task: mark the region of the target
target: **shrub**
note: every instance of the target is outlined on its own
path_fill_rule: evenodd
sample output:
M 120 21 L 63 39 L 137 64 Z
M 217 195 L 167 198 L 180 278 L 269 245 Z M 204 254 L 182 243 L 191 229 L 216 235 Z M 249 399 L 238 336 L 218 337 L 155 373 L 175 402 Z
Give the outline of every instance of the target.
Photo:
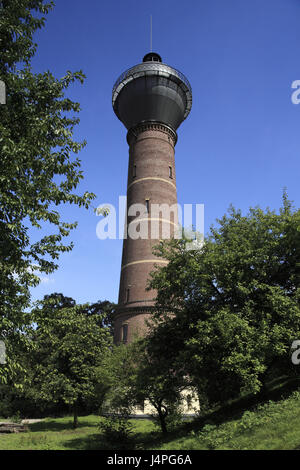
M 134 443 L 133 424 L 129 420 L 127 416 L 117 414 L 113 414 L 102 418 L 99 427 L 101 434 L 104 439 L 105 443 L 111 449 L 125 450 L 134 448 Z
M 19 411 L 16 412 L 16 413 L 9 417 L 9 420 L 14 423 L 21 423 L 22 421 L 21 415 Z

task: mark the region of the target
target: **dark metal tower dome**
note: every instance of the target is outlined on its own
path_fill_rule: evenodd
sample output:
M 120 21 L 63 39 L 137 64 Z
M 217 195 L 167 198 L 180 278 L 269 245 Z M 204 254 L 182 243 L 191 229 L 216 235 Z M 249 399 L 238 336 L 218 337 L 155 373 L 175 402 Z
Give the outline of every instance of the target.
M 144 122 L 158 122 L 166 125 L 170 127 L 175 131 L 190 112 L 192 104 L 192 92 L 191 87 L 186 77 L 180 72 L 172 67 L 161 62 L 161 57 L 156 53 L 152 52 L 145 55 L 143 62 L 123 72 L 114 85 L 112 95 L 112 102 L 114 111 L 118 117 L 128 130 Z

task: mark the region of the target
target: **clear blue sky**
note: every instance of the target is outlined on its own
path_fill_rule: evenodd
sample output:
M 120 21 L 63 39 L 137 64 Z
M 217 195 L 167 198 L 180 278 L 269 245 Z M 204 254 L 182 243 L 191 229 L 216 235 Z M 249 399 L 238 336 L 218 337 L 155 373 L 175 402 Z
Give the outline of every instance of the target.
M 45 28 L 34 36 L 39 46 L 32 65 L 35 71 L 51 70 L 57 78 L 63 76 L 66 70 L 83 70 L 87 77 L 84 85 L 75 85 L 68 96 L 81 103 L 80 123 L 74 136 L 79 139 L 84 138 L 89 142 L 80 155 L 85 178 L 78 191 L 90 190 L 98 195 L 94 205 L 108 202 L 117 205 L 119 195 L 126 195 L 128 152 L 125 129 L 113 112 L 111 104 L 111 92 L 114 82 L 124 70 L 140 62 L 150 48 L 150 14 L 153 18 L 153 50 L 161 55 L 164 62 L 182 71 L 190 81 L 193 91 L 193 107 L 188 119 L 179 127 L 176 149 L 176 163 L 178 203 L 203 203 L 205 207 L 205 230 L 226 212 L 231 202 L 245 213 L 249 207 L 258 205 L 278 209 L 281 203 L 283 187 L 287 187 L 289 197 L 300 207 L 299 181 L 300 159 L 300 107 L 291 102 L 292 82 L 300 78 L 300 4 L 299 0 L 165 0 L 147 2 L 134 0 L 107 2 L 101 1 L 57 0 L 57 6 L 48 16 Z M 79 302 L 93 302 L 99 299 L 117 301 L 121 260 L 122 240 L 99 240 L 96 236 L 96 225 L 99 220 L 92 211 L 65 205 L 61 210 L 63 217 L 69 221 L 77 220 L 80 224 L 71 237 L 75 244 L 73 251 L 60 257 L 60 268 L 48 277 L 32 292 L 34 300 L 52 292 L 61 292 Z

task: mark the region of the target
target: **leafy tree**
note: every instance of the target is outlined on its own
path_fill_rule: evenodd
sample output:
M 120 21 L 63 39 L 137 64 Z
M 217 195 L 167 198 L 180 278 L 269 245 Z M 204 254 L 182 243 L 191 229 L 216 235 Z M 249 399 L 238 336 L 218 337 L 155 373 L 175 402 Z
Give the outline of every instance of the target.
M 120 344 L 109 349 L 103 357 L 97 372 L 98 374 L 98 390 L 102 395 L 103 399 L 102 413 L 111 412 L 116 413 L 125 418 L 126 418 L 132 413 L 137 401 L 131 390 L 132 385 L 136 379 L 136 365 L 137 353 L 136 348 L 131 345 Z
M 198 389 L 202 403 L 215 404 L 237 396 L 243 392 L 259 392 L 268 379 L 295 372 L 289 355 L 292 342 L 300 337 L 300 291 L 299 287 L 300 273 L 300 211 L 293 208 L 285 193 L 279 213 L 266 209 L 252 208 L 246 216 L 242 216 L 241 212 L 231 207 L 228 214 L 221 219 L 218 227 L 212 227 L 201 250 L 185 251 L 185 240 L 174 240 L 162 243 L 157 248 L 157 254 L 169 260 L 168 264 L 152 273 L 150 287 L 157 290 L 157 308 L 156 317 L 158 324 L 155 335 L 156 354 L 162 361 L 173 359 L 174 368 L 190 378 L 192 382 Z
M 61 309 L 64 308 L 74 307 L 76 305 L 76 301 L 72 298 L 68 297 L 61 293 L 51 293 L 53 294 L 45 295 L 43 300 L 43 304 L 47 305 L 47 304 L 51 305 L 51 312 L 55 314 L 56 311 Z
M 102 319 L 103 323 L 102 326 L 108 328 L 110 332 L 110 333 L 113 337 L 114 322 L 115 304 L 107 300 L 103 301 L 98 301 L 92 304 L 87 305 L 85 312 L 88 315 L 100 315 Z
M 4 381 L 16 371 L 17 363 L 14 358 L 14 343 L 27 337 L 21 333 L 24 326 L 31 321 L 24 312 L 30 301 L 29 288 L 39 282 L 38 273 L 51 273 L 57 266 L 56 262 L 61 252 L 72 250 L 72 243 L 66 244 L 63 240 L 77 224 L 62 221 L 56 207 L 63 203 L 69 203 L 88 208 L 94 195 L 87 192 L 80 196 L 73 191 L 83 177 L 80 167 L 80 160 L 76 156 L 86 143 L 73 141 L 73 130 L 79 120 L 74 114 L 80 111 L 80 104 L 65 97 L 65 92 L 73 82 L 83 82 L 84 76 L 82 72 L 68 72 L 61 78 L 57 80 L 50 71 L 35 74 L 31 68 L 31 60 L 36 50 L 36 45 L 33 40 L 34 33 L 45 25 L 45 16 L 52 8 L 54 4 L 43 0 L 1 0 L 0 5 L 0 78 L 6 85 L 7 95 L 6 104 L 0 106 L 0 318 L 0 337 L 7 339 L 8 362 L 0 368 L 0 380 Z M 28 232 L 29 227 L 39 230 L 44 226 L 53 231 L 36 241 L 31 241 Z
M 99 382 L 106 385 L 105 394 L 106 398 L 104 402 L 106 410 L 127 419 L 143 402 L 153 406 L 153 415 L 158 421 L 163 433 L 167 433 L 170 424 L 175 415 L 179 415 L 185 399 L 182 393 L 189 385 L 189 380 L 172 368 L 172 364 L 155 356 L 148 346 L 148 339 L 144 338 L 127 345 L 120 345 L 109 351 L 105 357 L 99 372 Z
M 108 328 L 103 328 L 103 318 L 99 315 L 86 316 L 85 311 L 87 305 L 72 305 L 69 298 L 62 299 L 61 294 L 52 294 L 51 296 L 47 296 L 33 312 L 33 318 L 37 325 L 33 335 L 34 348 L 30 356 L 31 367 L 32 373 L 30 387 L 27 392 L 37 402 L 53 403 L 62 401 L 73 408 L 74 422 L 74 428 L 77 427 L 78 417 L 78 407 L 81 402 L 93 399 L 95 395 L 95 388 L 97 381 L 97 371 L 103 356 L 111 344 L 111 338 Z
M 140 402 L 149 403 L 155 411 L 152 414 L 156 419 L 160 426 L 162 433 L 167 433 L 173 424 L 180 419 L 183 412 L 183 408 L 186 403 L 186 396 L 183 392 L 188 392 L 189 396 L 193 398 L 194 394 L 190 382 L 189 377 L 181 373 L 181 370 L 174 369 L 174 361 L 160 357 L 156 350 L 153 351 L 153 340 L 151 344 L 149 338 L 146 338 L 139 343 L 140 352 L 136 378 L 132 390 L 133 394 L 138 398 Z

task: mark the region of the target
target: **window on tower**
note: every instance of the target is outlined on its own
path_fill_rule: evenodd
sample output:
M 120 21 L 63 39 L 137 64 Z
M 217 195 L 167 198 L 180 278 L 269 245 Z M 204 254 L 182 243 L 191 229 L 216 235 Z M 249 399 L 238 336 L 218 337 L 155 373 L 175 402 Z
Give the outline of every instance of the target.
M 149 201 L 149 199 L 147 199 L 145 200 L 146 208 L 147 213 L 149 213 L 150 206 Z
M 122 327 L 122 339 L 123 343 L 126 343 L 128 339 L 128 324 L 123 324 Z
M 169 166 L 169 178 L 170 178 L 174 177 L 172 175 L 172 168 L 173 167 Z
M 134 165 L 133 168 L 133 177 L 136 177 L 136 165 Z

